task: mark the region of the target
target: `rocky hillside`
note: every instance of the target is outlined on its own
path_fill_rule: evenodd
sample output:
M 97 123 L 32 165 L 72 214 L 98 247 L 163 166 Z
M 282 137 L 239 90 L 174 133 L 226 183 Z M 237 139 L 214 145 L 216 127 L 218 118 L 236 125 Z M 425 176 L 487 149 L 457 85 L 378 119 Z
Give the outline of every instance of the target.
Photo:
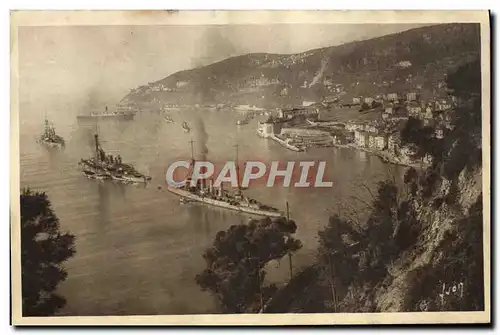
M 434 90 L 440 86 L 446 73 L 465 62 L 477 57 L 480 49 L 479 24 L 444 24 L 414 29 L 399 33 L 363 41 L 308 51 L 303 53 L 289 55 L 267 54 L 249 54 L 231 58 L 203 67 L 177 72 L 159 81 L 138 87 L 125 96 L 122 102 L 154 107 L 163 104 L 215 104 L 220 103 L 243 104 L 253 104 L 265 107 L 273 107 L 285 104 L 299 104 L 303 101 L 318 101 L 326 97 L 335 96 L 347 100 L 360 95 L 373 95 L 410 90 L 420 90 L 422 95 L 434 94 Z

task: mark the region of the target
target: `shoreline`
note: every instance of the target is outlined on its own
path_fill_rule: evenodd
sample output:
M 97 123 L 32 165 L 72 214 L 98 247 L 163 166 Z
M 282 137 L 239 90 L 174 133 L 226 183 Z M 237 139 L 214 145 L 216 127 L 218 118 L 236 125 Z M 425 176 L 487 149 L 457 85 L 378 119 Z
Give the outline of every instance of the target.
M 373 150 L 366 148 L 357 146 L 357 145 L 351 143 L 349 144 L 341 145 L 337 144 L 333 144 L 334 147 L 339 148 L 347 148 L 355 150 L 363 151 L 374 155 L 380 158 L 384 163 L 397 165 L 419 169 L 426 168 L 429 164 L 409 163 L 405 163 L 398 160 L 389 154 L 385 151 Z

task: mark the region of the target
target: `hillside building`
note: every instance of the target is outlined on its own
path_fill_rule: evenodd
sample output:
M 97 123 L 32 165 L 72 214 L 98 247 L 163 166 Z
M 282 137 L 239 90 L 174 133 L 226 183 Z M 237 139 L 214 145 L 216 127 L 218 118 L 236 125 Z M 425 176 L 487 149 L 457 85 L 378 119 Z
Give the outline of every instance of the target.
M 392 101 L 396 101 L 400 98 L 399 97 L 397 93 L 391 93 L 387 94 L 387 100 Z
M 280 133 L 282 128 L 282 123 L 278 122 L 274 122 L 276 121 L 271 117 L 270 117 L 265 121 L 261 122 L 260 121 L 258 126 L 257 133 L 260 137 L 266 138 L 271 137 L 275 135 Z
M 416 101 L 418 98 L 418 96 L 416 92 L 410 92 L 408 93 L 407 94 L 407 101 Z
M 384 134 L 373 133 L 369 133 L 369 142 L 368 144 L 369 148 L 377 150 L 383 150 L 387 145 L 387 136 Z
M 354 142 L 357 146 L 362 147 L 367 147 L 369 143 L 369 134 L 366 132 L 361 130 L 358 130 L 354 131 Z

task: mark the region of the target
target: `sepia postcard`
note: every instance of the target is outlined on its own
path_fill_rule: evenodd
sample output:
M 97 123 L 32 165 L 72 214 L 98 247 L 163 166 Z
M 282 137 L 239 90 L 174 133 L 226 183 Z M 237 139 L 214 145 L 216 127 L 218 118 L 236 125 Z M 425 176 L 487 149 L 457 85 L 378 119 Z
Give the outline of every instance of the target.
M 11 11 L 11 274 L 12 324 L 17 325 L 227 325 L 485 324 L 491 322 L 490 251 L 490 28 L 488 11 Z

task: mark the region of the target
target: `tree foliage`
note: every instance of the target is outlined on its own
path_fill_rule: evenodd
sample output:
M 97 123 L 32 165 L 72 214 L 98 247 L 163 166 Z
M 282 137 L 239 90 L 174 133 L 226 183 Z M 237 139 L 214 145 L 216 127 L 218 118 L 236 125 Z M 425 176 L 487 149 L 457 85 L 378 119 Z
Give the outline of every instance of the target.
M 383 104 L 381 102 L 374 100 L 373 102 L 372 100 L 371 107 L 373 109 L 383 107 Z
M 289 253 L 293 253 L 302 247 L 301 242 L 291 236 L 296 230 L 296 225 L 293 221 L 282 218 L 273 220 L 267 218 L 258 221 L 252 220 L 248 225 L 233 225 L 228 230 L 217 233 L 212 247 L 207 249 L 203 256 L 206 262 L 207 267 L 202 273 L 196 276 L 196 280 L 203 290 L 209 290 L 217 297 L 226 312 L 235 313 L 243 313 L 254 307 L 259 299 L 268 299 L 273 287 L 263 287 L 265 275 L 264 267 L 270 260 L 278 260 Z
M 322 231 L 318 233 L 320 245 L 319 244 L 318 254 L 320 262 L 325 265 L 332 274 L 341 280 L 344 285 L 347 285 L 354 280 L 359 272 L 359 267 L 357 257 L 364 238 L 363 234 L 357 230 L 355 225 L 351 222 L 342 218 L 337 215 L 330 217 L 328 226 Z
M 410 145 L 414 150 L 413 159 L 420 159 L 424 157 L 428 154 L 434 157 L 438 157 L 440 153 L 438 149 L 439 147 L 439 141 L 435 139 L 434 134 L 434 129 L 429 126 L 424 126 L 422 120 L 410 116 L 401 132 L 401 138 L 403 143 Z
M 370 105 L 368 103 L 364 102 L 361 105 L 359 112 L 360 110 L 360 112 L 365 111 L 370 109 Z
M 390 263 L 416 243 L 420 232 L 421 226 L 410 200 L 415 190 L 418 177 L 416 170 L 410 169 L 405 176 L 405 187 L 399 190 L 394 181 L 390 180 L 380 181 L 377 186 L 377 193 L 373 194 L 372 202 L 367 204 L 371 210 L 365 225 L 361 226 L 338 215 L 332 216 L 327 227 L 319 233 L 319 261 L 331 276 L 345 288 L 350 285 L 360 287 L 375 285 L 386 276 Z M 406 195 L 402 190 L 407 190 Z
M 474 61 L 466 64 L 447 76 L 447 86 L 451 94 L 457 98 L 457 105 L 452 115 L 452 121 L 454 128 L 446 142 L 446 150 L 448 154 L 445 158 L 444 167 L 446 176 L 450 179 L 457 176 L 464 167 L 471 169 L 481 163 L 482 152 L 481 148 L 482 134 L 481 81 L 481 68 L 479 60 Z
M 64 298 L 54 293 L 58 284 L 66 279 L 67 273 L 61 264 L 75 254 L 74 241 L 75 237 L 70 234 L 61 232 L 58 218 L 52 210 L 50 201 L 45 193 L 39 192 L 34 192 L 29 189 L 23 189 L 20 197 L 21 225 L 21 246 L 22 292 L 22 307 L 24 316 L 46 316 L 53 315 L 56 311 L 64 306 L 66 302 Z

